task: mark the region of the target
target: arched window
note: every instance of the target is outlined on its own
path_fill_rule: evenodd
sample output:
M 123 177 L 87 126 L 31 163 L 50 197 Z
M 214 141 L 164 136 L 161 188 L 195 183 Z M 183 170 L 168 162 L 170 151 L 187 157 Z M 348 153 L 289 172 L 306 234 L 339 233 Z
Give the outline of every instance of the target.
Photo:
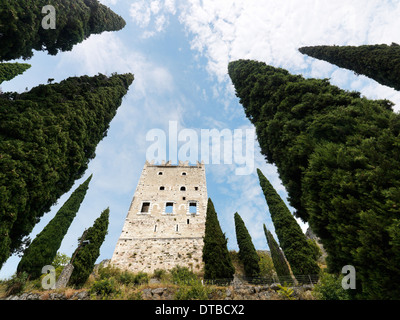
M 161 191 L 165 190 L 165 187 L 164 186 L 160 186 L 159 190 L 163 190 Z
M 183 185 L 180 189 L 180 191 L 186 191 L 186 187 L 184 186 Z
M 186 172 L 182 172 L 182 176 L 186 176 L 188 174 Z
M 158 172 L 158 175 L 163 175 L 163 172 Z

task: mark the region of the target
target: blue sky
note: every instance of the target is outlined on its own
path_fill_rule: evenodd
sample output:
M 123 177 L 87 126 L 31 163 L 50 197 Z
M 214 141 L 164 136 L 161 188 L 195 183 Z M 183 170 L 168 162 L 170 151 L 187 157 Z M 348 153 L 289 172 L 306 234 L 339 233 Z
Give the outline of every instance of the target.
M 131 72 L 135 74 L 135 80 L 111 124 L 108 135 L 98 146 L 95 159 L 90 162 L 88 171 L 34 228 L 30 238 L 35 237 L 52 218 L 74 189 L 93 172 L 93 177 L 86 197 L 60 248 L 60 252 L 71 256 L 84 229 L 89 227 L 105 208 L 110 207 L 110 219 L 109 232 L 102 247 L 99 261 L 111 258 L 145 161 L 147 151 L 152 142 L 146 141 L 146 134 L 153 129 L 162 129 L 168 134 L 169 121 L 177 121 L 178 130 L 191 129 L 243 130 L 252 128 L 243 111 L 227 73 L 228 62 L 238 59 L 256 59 L 306 77 L 331 78 L 331 83 L 346 89 L 359 91 L 368 98 L 390 99 L 400 107 L 400 94 L 362 76 L 358 77 L 349 71 L 339 69 L 327 63 L 303 56 L 296 50 L 301 46 L 326 44 L 353 45 L 400 42 L 400 3 L 378 0 L 333 1 L 325 0 L 284 1 L 262 0 L 255 1 L 237 0 L 202 1 L 190 0 L 145 0 L 101 0 L 126 20 L 127 26 L 121 31 L 92 36 L 71 51 L 52 56 L 37 51 L 29 62 L 33 68 L 11 81 L 2 84 L 3 91 L 23 91 L 34 86 L 47 83 L 47 79 L 54 78 L 56 82 L 74 76 Z M 252 174 L 241 176 L 235 174 L 238 165 L 212 164 L 206 166 L 208 196 L 212 198 L 223 230 L 227 235 L 229 249 L 237 249 L 233 218 L 234 212 L 239 212 L 247 226 L 257 249 L 268 249 L 262 227 L 263 222 L 273 231 L 273 225 L 254 169 Z M 275 167 L 266 163 L 255 141 L 254 168 L 260 168 L 285 200 L 287 195 L 277 175 Z M 0 278 L 8 278 L 15 272 L 19 259 L 11 256 L 0 272 Z M 306 225 L 300 224 L 305 231 Z

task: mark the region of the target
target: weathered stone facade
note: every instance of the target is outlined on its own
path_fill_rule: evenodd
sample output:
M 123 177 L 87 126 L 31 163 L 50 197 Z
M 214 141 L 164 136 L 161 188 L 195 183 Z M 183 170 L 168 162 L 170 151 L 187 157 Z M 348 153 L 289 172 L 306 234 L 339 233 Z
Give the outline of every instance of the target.
M 195 271 L 200 271 L 203 265 L 202 258 L 203 240 L 205 229 L 205 223 L 207 204 L 207 192 L 205 170 L 204 164 L 198 163 L 194 167 L 182 162 L 177 165 L 172 165 L 168 162 L 161 165 L 154 165 L 146 162 L 125 221 L 121 235 L 117 243 L 111 262 L 114 266 L 134 272 L 142 271 L 150 273 L 157 269 L 169 270 L 178 265 L 188 267 Z

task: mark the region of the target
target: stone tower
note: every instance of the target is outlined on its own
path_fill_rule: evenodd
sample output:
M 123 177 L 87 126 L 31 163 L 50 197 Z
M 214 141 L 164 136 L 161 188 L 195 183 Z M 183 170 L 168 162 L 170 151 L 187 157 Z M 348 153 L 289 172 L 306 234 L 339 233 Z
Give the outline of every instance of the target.
M 157 269 L 169 270 L 178 265 L 187 267 L 195 272 L 200 271 L 203 265 L 202 259 L 203 239 L 205 231 L 205 222 L 208 199 L 204 164 L 199 162 L 194 167 L 180 161 L 178 165 L 172 165 L 168 162 L 161 165 L 153 165 L 146 161 L 120 236 L 110 263 L 117 267 L 134 272 L 141 271 L 151 273 Z

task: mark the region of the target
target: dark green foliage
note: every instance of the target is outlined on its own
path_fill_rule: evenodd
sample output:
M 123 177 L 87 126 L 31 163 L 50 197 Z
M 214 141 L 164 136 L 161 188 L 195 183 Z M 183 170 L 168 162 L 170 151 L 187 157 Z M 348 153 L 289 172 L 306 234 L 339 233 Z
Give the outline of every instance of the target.
M 102 299 L 106 299 L 111 296 L 120 293 L 120 290 L 118 284 L 113 277 L 110 279 L 105 279 L 99 280 L 94 282 L 89 291 L 90 295 L 95 295 L 101 297 Z
M 205 232 L 203 252 L 204 271 L 204 279 L 210 280 L 221 279 L 232 279 L 235 272 L 227 247 L 227 240 L 224 233 L 222 232 L 214 206 L 210 198 L 208 200 L 207 213 L 205 227 Z
M 316 261 L 315 251 L 313 247 L 311 247 L 297 222 L 284 202 L 268 180 L 258 168 L 257 171 L 262 189 L 269 208 L 270 215 L 274 225 L 276 234 L 279 240 L 280 245 L 289 263 L 293 273 L 295 276 L 310 275 L 315 275 L 319 274 L 319 267 Z
M 278 277 L 279 278 L 281 283 L 283 283 L 288 280 L 287 279 L 291 277 L 290 270 L 287 263 L 285 258 L 278 244 L 274 238 L 271 232 L 267 229 L 265 225 L 263 225 L 264 231 L 268 244 L 268 246 L 270 250 L 271 257 L 273 261 L 274 267 Z
M 102 212 L 99 218 L 97 218 L 92 227 L 91 227 L 85 231 L 83 240 L 88 240 L 91 242 L 86 245 L 80 245 L 75 251 L 72 256 L 72 264 L 74 269 L 69 282 L 69 285 L 73 285 L 77 287 L 83 286 L 92 272 L 96 261 L 100 254 L 100 248 L 103 243 L 108 232 L 109 216 L 109 210 L 108 208 Z
M 394 43 L 390 46 L 385 44 L 377 45 L 347 46 L 317 46 L 300 48 L 299 51 L 310 56 L 336 65 L 341 68 L 352 70 L 357 74 L 362 74 L 373 79 L 381 84 L 400 90 L 400 46 Z
M 255 248 L 250 235 L 242 219 L 238 213 L 235 213 L 234 217 L 236 234 L 237 241 L 239 249 L 239 257 L 243 264 L 245 272 L 246 277 L 258 277 L 260 274 L 260 270 L 259 263 L 260 259 Z
M 9 256 L 21 246 L 23 238 L 29 234 L 42 215 L 49 210 L 59 197 L 70 190 L 76 180 L 82 177 L 90 160 L 94 158 L 96 146 L 106 135 L 109 125 L 133 80 L 133 74 L 108 76 L 102 75 L 91 77 L 70 78 L 58 84 L 41 85 L 17 96 L 15 101 L 0 97 L 0 263 L 0 267 Z
M 123 18 L 116 14 L 96 0 L 39 0 L 31 1 L 7 0 L 0 3 L 0 53 L 0 60 L 11 60 L 21 58 L 27 59 L 33 56 L 32 49 L 37 50 L 47 50 L 49 54 L 54 55 L 59 51 L 70 51 L 74 45 L 81 42 L 92 34 L 96 34 L 106 31 L 116 31 L 122 29 L 126 24 Z M 54 6 L 56 13 L 56 29 L 44 29 L 42 26 L 42 21 L 48 13 L 42 15 L 42 8 L 47 5 Z
M 269 162 L 276 164 L 280 177 L 288 192 L 291 205 L 296 209 L 296 215 L 309 222 L 310 227 L 320 239 L 328 255 L 327 261 L 330 272 L 340 273 L 343 266 L 352 265 L 357 269 L 358 290 L 362 290 L 364 297 L 386 299 L 400 298 L 400 291 L 395 284 L 400 282 L 400 269 L 398 220 L 400 211 L 400 116 L 393 112 L 392 103 L 386 100 L 372 100 L 361 98 L 359 93 L 345 91 L 329 84 L 327 80 L 309 79 L 289 74 L 286 70 L 274 68 L 255 61 L 241 60 L 229 64 L 229 72 L 247 115 L 255 125 L 262 152 Z
M 84 199 L 92 176 L 91 176 L 72 193 L 70 197 L 60 209 L 55 216 L 37 236 L 26 250 L 17 268 L 17 273 L 24 272 L 30 275 L 30 279 L 35 279 L 40 277 L 42 268 L 47 265 L 50 265 L 56 256 L 57 252 L 61 245 L 63 239 L 76 215 L 79 210 L 81 204 Z
M 342 285 L 343 275 L 330 274 L 325 272 L 323 272 L 321 276 L 319 281 L 312 292 L 315 297 L 319 300 L 351 300 L 352 298 L 350 294 L 349 290 L 343 289 Z
M 25 289 L 30 276 L 26 273 L 21 273 L 19 274 L 15 273 L 10 279 L 6 281 L 6 296 L 15 295 L 21 294 Z
M 14 63 L 0 63 L 0 84 L 3 82 L 8 81 L 12 79 L 18 75 L 23 73 L 25 71 L 31 67 L 32 66 L 28 64 Z
M 186 267 L 182 267 L 178 265 L 171 269 L 170 272 L 172 276 L 172 279 L 173 283 L 178 284 L 188 284 L 194 281 L 198 280 L 198 277 L 191 271 Z

